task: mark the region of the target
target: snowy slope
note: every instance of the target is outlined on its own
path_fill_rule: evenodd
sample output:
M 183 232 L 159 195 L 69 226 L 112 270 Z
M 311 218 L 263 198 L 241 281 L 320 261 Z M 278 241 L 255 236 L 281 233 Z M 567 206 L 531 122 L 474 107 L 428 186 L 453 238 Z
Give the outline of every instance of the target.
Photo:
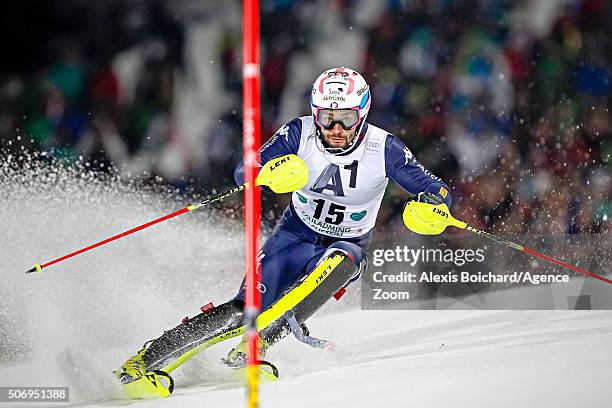
M 222 344 L 206 351 L 176 371 L 177 390 L 169 399 L 152 401 L 122 401 L 110 373 L 147 340 L 176 325 L 183 316 L 196 314 L 200 305 L 212 301 L 217 304 L 232 296 L 241 279 L 243 251 L 240 223 L 231 220 L 221 221 L 208 211 L 190 214 L 52 267 L 41 275 L 24 275 L 34 262 L 43 262 L 176 209 L 180 204 L 111 183 L 82 182 L 73 174 L 57 168 L 51 179 L 37 170 L 3 179 L 5 193 L 0 199 L 0 386 L 25 385 L 70 386 L 74 406 L 244 407 L 244 391 L 219 360 L 233 344 Z M 308 323 L 314 335 L 338 342 L 336 352 L 314 350 L 288 337 L 266 356 L 281 369 L 280 381 L 262 386 L 263 407 L 510 407 L 609 407 L 612 400 L 607 390 L 612 362 L 612 311 L 361 311 L 355 308 L 359 292 L 354 287 L 339 305 L 332 301 Z M 526 289 L 518 289 L 515 296 L 535 296 Z
M 278 382 L 262 386 L 262 407 L 291 407 L 449 407 L 574 407 L 578 406 L 610 407 L 610 396 L 608 390 L 612 360 L 612 314 L 608 312 L 562 312 L 540 311 L 535 312 L 415 311 L 355 311 L 327 315 L 310 323 L 313 331 L 338 341 L 341 348 L 332 353 L 310 349 L 289 338 L 268 356 L 277 362 L 283 376 Z M 185 389 L 178 389 L 168 400 L 136 403 L 129 406 L 186 407 L 190 406 L 233 407 L 243 406 L 244 391 L 236 385 L 229 389 L 193 385 Z
M 536 407 L 608 407 L 610 403 L 608 388 L 612 358 L 612 313 L 599 311 L 587 312 L 516 311 L 504 312 L 446 311 L 354 311 L 327 315 L 312 321 L 311 326 L 314 332 L 337 341 L 340 349 L 332 353 L 311 349 L 289 338 L 268 355 L 277 364 L 282 374 L 280 381 L 262 386 L 262 407 L 325 407 L 332 406 L 349 407 L 426 407 L 513 407 L 517 406 Z M 231 407 L 243 406 L 244 391 L 238 384 L 225 382 L 219 378 L 218 353 L 206 352 L 207 360 L 201 358 L 193 364 L 202 371 L 206 362 L 217 366 L 212 380 L 186 366 L 183 370 L 199 376 L 199 383 L 194 384 L 179 370 L 177 377 L 178 388 L 170 398 L 163 400 L 133 402 L 128 406 L 188 407 L 192 406 Z M 82 401 L 79 406 L 115 406 L 117 401 L 106 402 Z

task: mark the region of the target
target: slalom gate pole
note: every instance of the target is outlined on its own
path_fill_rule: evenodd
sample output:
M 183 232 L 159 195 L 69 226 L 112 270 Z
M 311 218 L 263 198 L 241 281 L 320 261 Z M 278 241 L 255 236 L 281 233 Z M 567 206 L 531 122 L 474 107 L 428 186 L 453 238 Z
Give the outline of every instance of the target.
M 118 239 L 129 235 L 174 217 L 193 211 L 217 201 L 219 201 L 228 196 L 246 189 L 247 185 L 245 182 L 245 184 L 235 187 L 207 198 L 199 203 L 193 204 L 179 210 L 146 223 L 88 246 L 66 255 L 43 264 L 36 264 L 33 268 L 29 269 L 26 273 L 38 272 L 38 273 L 42 272 L 42 269 L 98 247 Z
M 259 162 L 258 151 L 260 144 L 260 86 L 259 31 L 260 27 L 259 14 L 259 0 L 243 0 L 243 124 L 243 150 L 245 170 L 245 181 L 250 187 L 245 190 L 245 229 L 246 235 L 245 244 L 246 290 L 244 314 L 247 340 L 247 377 L 246 381 L 247 407 L 254 408 L 259 407 L 259 380 L 258 353 L 258 334 L 256 322 L 261 306 L 261 296 L 256 284 L 258 269 L 257 260 L 260 219 L 260 189 L 255 182 L 257 170 L 256 164 Z

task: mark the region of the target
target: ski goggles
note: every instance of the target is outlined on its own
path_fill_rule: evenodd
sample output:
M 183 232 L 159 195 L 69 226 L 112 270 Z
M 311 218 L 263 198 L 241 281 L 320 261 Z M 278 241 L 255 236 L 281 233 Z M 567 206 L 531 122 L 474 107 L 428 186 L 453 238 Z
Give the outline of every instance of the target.
M 344 130 L 353 130 L 359 123 L 360 117 L 359 108 L 343 109 L 316 108 L 315 122 L 321 127 L 327 130 L 332 129 L 336 123 L 340 124 Z

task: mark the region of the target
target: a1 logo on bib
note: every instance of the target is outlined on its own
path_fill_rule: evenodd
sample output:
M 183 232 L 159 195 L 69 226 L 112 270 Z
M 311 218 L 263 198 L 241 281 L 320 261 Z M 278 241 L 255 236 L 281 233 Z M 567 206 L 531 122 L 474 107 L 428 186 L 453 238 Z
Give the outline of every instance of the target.
M 324 190 L 330 190 L 336 196 L 343 197 L 345 196 L 340 167 L 335 164 L 329 164 L 321 173 L 313 185 L 310 189 L 311 191 L 322 194 Z M 356 188 L 358 161 L 354 160 L 351 164 L 343 166 L 343 169 L 350 171 L 350 175 L 349 188 Z

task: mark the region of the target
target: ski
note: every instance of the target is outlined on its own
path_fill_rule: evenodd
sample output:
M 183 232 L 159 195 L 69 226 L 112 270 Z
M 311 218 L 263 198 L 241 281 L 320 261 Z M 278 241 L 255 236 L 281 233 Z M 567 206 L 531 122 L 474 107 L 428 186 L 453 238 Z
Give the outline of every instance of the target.
M 129 398 L 134 399 L 166 398 L 166 397 L 170 396 L 174 389 L 174 382 L 171 376 L 166 372 L 159 370 L 156 370 L 146 373 L 138 379 L 124 384 L 124 388 Z
M 273 382 L 279 379 L 279 371 L 277 367 L 272 363 L 264 360 L 257 361 L 257 366 L 260 378 L 262 382 Z M 247 366 L 243 365 L 243 366 L 233 368 L 233 373 L 232 377 L 238 381 L 242 381 L 246 378 L 247 370 Z
M 130 398 L 143 398 L 166 397 L 172 393 L 173 383 L 170 373 L 200 352 L 218 343 L 245 334 L 245 325 L 230 325 L 226 329 L 199 340 L 195 346 L 191 345 L 179 354 L 173 354 L 172 358 L 162 357 L 146 368 L 142 358 L 146 350 L 144 347 L 134 356 L 127 360 L 123 367 L 115 374 L 120 378 Z M 345 270 L 339 266 L 348 258 L 343 254 L 337 253 L 324 260 L 308 275 L 301 279 L 298 284 L 260 315 L 257 319 L 257 327 L 260 332 L 273 324 L 278 324 L 279 320 L 285 321 L 285 312 L 290 311 L 300 318 L 307 318 L 318 308 L 316 304 L 323 298 L 329 298 L 337 290 L 336 286 L 344 283 L 351 276 L 344 276 L 348 272 L 340 274 L 336 277 L 333 271 L 337 269 Z M 280 373 L 274 364 L 262 360 L 258 366 L 260 375 L 268 381 L 275 381 Z M 236 373 L 245 374 L 244 367 L 236 368 Z M 312 302 L 303 302 L 308 297 Z M 130 377 L 122 376 L 126 372 Z

